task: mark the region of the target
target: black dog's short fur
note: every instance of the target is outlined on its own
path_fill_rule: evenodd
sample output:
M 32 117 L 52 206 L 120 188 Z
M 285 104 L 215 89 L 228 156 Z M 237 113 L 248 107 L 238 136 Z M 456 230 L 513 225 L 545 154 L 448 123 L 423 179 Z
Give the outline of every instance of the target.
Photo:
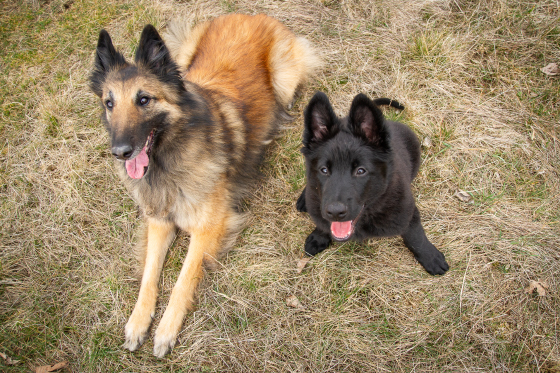
M 326 249 L 332 241 L 361 240 L 373 237 L 401 235 L 405 244 L 428 273 L 435 275 L 444 274 L 449 268 L 444 256 L 426 237 L 410 186 L 419 169 L 420 161 L 420 144 L 414 133 L 404 124 L 386 120 L 376 103 L 402 108 L 397 102 L 386 99 L 371 100 L 362 93 L 354 97 L 348 117 L 340 119 L 336 116 L 326 95 L 320 91 L 314 95 L 305 111 L 305 126 L 302 151 L 306 160 L 307 185 L 297 202 L 297 211 L 308 212 L 317 227 L 308 237 L 305 244 L 305 252 L 312 256 Z

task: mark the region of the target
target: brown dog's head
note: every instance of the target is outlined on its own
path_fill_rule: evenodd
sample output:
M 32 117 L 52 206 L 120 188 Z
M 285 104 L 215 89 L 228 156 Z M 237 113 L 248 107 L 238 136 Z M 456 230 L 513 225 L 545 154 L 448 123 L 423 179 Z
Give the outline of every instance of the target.
M 155 28 L 151 25 L 147 25 L 142 32 L 134 63 L 127 62 L 122 54 L 116 51 L 106 30 L 100 31 L 93 72 L 90 77 L 90 87 L 95 94 L 100 97 L 104 112 L 102 117 L 110 137 L 112 154 L 119 160 L 125 161 L 127 173 L 132 178 L 141 179 L 147 171 L 152 153 L 160 135 L 173 117 L 180 114 L 176 104 L 185 90 L 177 66 L 172 60 L 168 50 Z

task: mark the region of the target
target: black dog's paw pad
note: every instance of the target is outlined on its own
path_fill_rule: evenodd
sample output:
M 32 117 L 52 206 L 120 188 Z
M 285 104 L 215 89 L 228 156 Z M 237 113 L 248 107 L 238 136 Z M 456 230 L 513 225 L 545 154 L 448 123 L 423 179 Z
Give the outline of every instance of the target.
M 305 253 L 310 256 L 314 256 L 323 251 L 327 248 L 328 245 L 324 245 L 319 242 L 313 239 L 309 240 L 310 239 L 306 240 L 305 249 Z
M 311 233 L 307 238 L 305 244 L 305 253 L 310 256 L 314 256 L 323 251 L 328 247 L 331 241 L 329 237 L 327 237 L 315 233 Z
M 296 203 L 296 207 L 297 211 L 302 212 L 307 212 L 306 202 L 305 197 L 305 189 L 304 192 L 301 194 Z
M 421 258 L 417 257 L 418 262 L 422 265 L 429 274 L 434 275 L 442 275 L 446 273 L 449 269 L 449 265 L 446 261 L 445 257 L 441 252 L 437 251 L 438 252 L 434 255 L 427 258 Z

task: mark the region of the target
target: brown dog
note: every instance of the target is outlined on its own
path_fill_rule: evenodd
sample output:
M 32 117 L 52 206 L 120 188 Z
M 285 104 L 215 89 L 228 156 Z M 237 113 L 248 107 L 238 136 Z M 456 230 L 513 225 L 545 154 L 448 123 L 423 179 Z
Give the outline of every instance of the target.
M 187 255 L 166 309 L 155 333 L 154 354 L 160 358 L 173 348 L 186 313 L 192 309 L 197 286 L 203 275 L 203 262 L 210 264 L 230 248 L 243 223 L 242 214 L 237 210 L 240 200 L 253 180 L 262 158 L 264 146 L 270 142 L 286 106 L 293 98 L 296 88 L 305 81 L 318 61 L 305 39 L 297 37 L 278 21 L 264 15 L 250 16 L 236 14 L 222 17 L 197 26 L 191 31 L 176 25 L 170 28 L 167 47 L 153 26 L 146 26 L 141 36 L 134 63 L 129 63 L 114 47 L 108 33 L 102 29 L 100 33 L 93 72 L 90 79 L 92 91 L 100 97 L 104 110 L 102 118 L 108 131 L 119 174 L 146 217 L 147 223 L 142 234 L 142 251 L 143 273 L 138 300 L 125 329 L 125 347 L 132 351 L 137 349 L 146 338 L 155 310 L 159 279 L 166 254 L 178 228 L 190 233 L 190 243 Z

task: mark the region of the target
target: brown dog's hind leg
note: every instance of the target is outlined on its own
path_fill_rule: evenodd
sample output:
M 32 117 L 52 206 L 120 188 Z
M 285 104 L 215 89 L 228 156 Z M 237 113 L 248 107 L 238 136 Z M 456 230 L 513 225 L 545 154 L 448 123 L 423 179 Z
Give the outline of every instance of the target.
M 175 236 L 175 227 L 174 223 L 164 220 L 148 219 L 147 228 L 147 240 L 144 265 L 142 279 L 138 299 L 134 309 L 125 327 L 125 342 L 123 346 L 131 351 L 136 350 L 143 342 L 146 336 L 152 320 L 154 316 L 158 290 L 158 285 L 159 279 L 167 251 Z

